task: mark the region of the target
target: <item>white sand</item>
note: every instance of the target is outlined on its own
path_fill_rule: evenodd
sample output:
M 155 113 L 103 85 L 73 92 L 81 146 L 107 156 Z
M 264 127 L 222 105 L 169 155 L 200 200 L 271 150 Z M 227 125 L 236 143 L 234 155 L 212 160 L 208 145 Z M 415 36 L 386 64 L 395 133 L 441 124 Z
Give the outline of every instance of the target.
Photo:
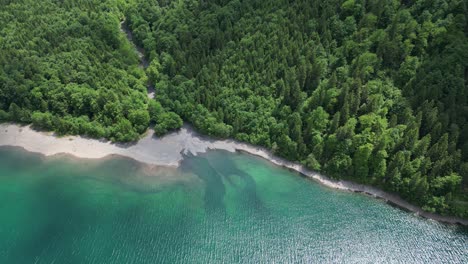
M 108 141 L 85 138 L 78 136 L 55 137 L 53 133 L 39 132 L 32 129 L 28 126 L 19 126 L 15 124 L 0 124 L 0 146 L 14 146 L 21 147 L 31 152 L 41 153 L 47 156 L 59 154 L 69 154 L 79 158 L 93 158 L 91 159 L 103 158 L 110 155 L 119 155 L 131 158 L 146 164 L 165 166 L 178 166 L 179 162 L 183 159 L 183 154 L 190 154 L 196 155 L 209 149 L 224 149 L 232 152 L 235 151 L 235 143 L 231 141 L 215 141 L 205 140 L 195 134 L 192 130 L 187 127 L 183 127 L 179 132 L 172 133 L 161 138 L 153 136 L 154 132 L 150 129 L 146 135 L 136 143 L 122 144 L 114 144 Z
M 154 136 L 154 132 L 150 129 L 145 137 L 132 144 L 113 144 L 108 141 L 98 140 L 74 136 L 56 137 L 52 133 L 38 132 L 27 126 L 22 127 L 15 124 L 0 124 L 0 146 L 14 146 L 23 148 L 28 151 L 39 153 L 49 156 L 60 154 L 69 154 L 79 158 L 89 158 L 94 159 L 103 158 L 110 155 L 119 155 L 131 158 L 146 164 L 161 166 L 178 166 L 183 158 L 183 154 L 194 154 L 203 153 L 210 149 L 226 150 L 231 152 L 242 151 L 264 158 L 275 164 L 298 172 L 317 181 L 326 186 L 337 189 L 364 193 L 381 199 L 424 217 L 447 223 L 468 225 L 468 220 L 459 218 L 442 216 L 425 212 L 420 208 L 407 202 L 396 195 L 388 193 L 376 188 L 347 181 L 336 181 L 307 169 L 303 166 L 274 156 L 268 150 L 232 140 L 212 140 L 199 135 L 186 125 L 178 131 L 159 138 Z

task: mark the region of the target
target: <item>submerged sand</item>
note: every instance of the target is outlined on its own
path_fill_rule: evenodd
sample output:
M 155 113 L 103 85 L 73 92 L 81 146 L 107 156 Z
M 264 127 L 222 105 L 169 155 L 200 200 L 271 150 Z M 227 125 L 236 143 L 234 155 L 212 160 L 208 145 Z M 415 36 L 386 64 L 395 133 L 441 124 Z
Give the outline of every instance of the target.
M 126 144 L 115 144 L 108 141 L 92 139 L 76 136 L 57 137 L 52 132 L 41 132 L 33 130 L 30 126 L 21 126 L 14 124 L 0 124 L 0 146 L 14 146 L 23 148 L 28 151 L 39 153 L 49 156 L 60 154 L 69 154 L 79 158 L 97 159 L 113 155 L 118 155 L 130 158 L 146 164 L 160 166 L 172 166 L 177 167 L 186 154 L 198 155 L 211 149 L 224 150 L 232 152 L 241 151 L 262 157 L 279 166 L 285 167 L 298 172 L 317 181 L 326 186 L 337 189 L 364 193 L 384 200 L 391 204 L 415 213 L 424 217 L 447 223 L 468 225 L 468 220 L 452 217 L 448 217 L 425 212 L 421 208 L 407 202 L 396 195 L 385 192 L 377 188 L 346 181 L 336 181 L 310 170 L 299 164 L 288 161 L 273 155 L 266 149 L 231 140 L 215 140 L 204 137 L 196 133 L 190 127 L 185 126 L 178 131 L 162 137 L 156 137 L 153 130 L 149 130 L 147 134 L 136 143 Z

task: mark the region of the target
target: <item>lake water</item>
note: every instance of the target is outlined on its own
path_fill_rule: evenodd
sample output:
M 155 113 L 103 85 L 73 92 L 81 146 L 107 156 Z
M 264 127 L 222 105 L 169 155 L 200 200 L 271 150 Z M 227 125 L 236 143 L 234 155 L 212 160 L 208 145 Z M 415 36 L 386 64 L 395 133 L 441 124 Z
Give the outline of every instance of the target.
M 379 200 L 363 195 L 329 189 L 299 175 L 247 154 L 235 154 L 222 151 L 212 151 L 196 157 L 187 157 L 179 168 L 147 167 L 128 159 L 115 157 L 104 160 L 80 160 L 62 156 L 47 158 L 15 148 L 0 147 L 0 263 L 278 263 L 345 262 L 350 263 L 375 262 L 420 263 L 468 263 L 468 230 L 462 227 L 450 226 L 424 219 L 390 206 Z

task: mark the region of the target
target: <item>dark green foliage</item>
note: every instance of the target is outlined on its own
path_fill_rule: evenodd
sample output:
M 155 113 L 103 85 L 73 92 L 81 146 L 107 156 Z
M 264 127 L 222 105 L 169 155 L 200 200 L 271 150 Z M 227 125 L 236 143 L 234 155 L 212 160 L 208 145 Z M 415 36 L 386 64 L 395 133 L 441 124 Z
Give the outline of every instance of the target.
M 375 0 L 289 1 L 276 0 L 272 1 L 165 1 L 137 0 L 135 5 L 128 9 L 127 16 L 138 42 L 150 55 L 149 79 L 156 87 L 161 113 L 174 111 L 204 133 L 222 137 L 232 137 L 270 148 L 278 155 L 301 162 L 316 170 L 321 170 L 336 178 L 348 178 L 394 191 L 430 211 L 468 216 L 467 208 L 454 205 L 465 203 L 468 167 L 461 164 L 468 161 L 467 91 L 468 71 L 467 7 L 465 1 L 379 1 Z
M 8 112 L 4 111 L 5 110 L 0 110 L 0 122 L 4 122 L 10 120 L 10 116 L 9 116 Z
M 181 127 L 183 123 L 182 119 L 176 114 L 173 112 L 163 112 L 158 118 L 159 122 L 155 125 L 154 130 L 157 135 L 161 135 L 165 134 L 170 131 L 177 129 Z
M 151 122 L 157 135 L 182 127 L 182 119 L 191 123 L 203 133 L 218 137 L 230 137 L 269 148 L 275 153 L 336 178 L 345 178 L 377 186 L 396 193 L 430 211 L 467 217 L 468 159 L 468 25 L 466 0 L 417 1 L 341 0 L 319 1 L 305 0 L 183 1 L 141 0 L 38 1 L 22 0 L 0 5 L 0 121 L 32 122 L 35 127 L 55 131 L 60 134 L 83 134 L 93 137 L 105 137 L 117 141 L 136 140 Z M 133 47 L 119 30 L 119 22 L 125 16 L 138 45 L 144 48 L 149 63 L 145 71 L 140 67 Z M 147 100 L 145 85 L 147 81 L 156 88 L 156 100 Z
M 119 29 L 120 11 L 124 6 L 122 1 L 100 1 L 96 0 L 84 1 L 46 1 L 23 0 L 0 3 L 0 121 L 33 122 L 34 126 L 41 129 L 54 130 L 60 134 L 84 134 L 94 137 L 105 137 L 120 141 L 129 141 L 137 139 L 140 133 L 145 131 L 149 123 L 145 83 L 146 79 L 145 74 L 138 66 L 138 59 L 133 48 Z
M 39 112 L 34 112 L 31 117 L 33 126 L 38 129 L 51 130 L 53 129 L 56 121 L 53 115 L 49 112 L 45 113 Z
M 171 111 L 167 111 L 162 107 L 160 103 L 153 100 L 151 100 L 148 107 L 150 120 L 156 124 L 154 127 L 155 133 L 160 136 L 165 134 L 168 132 L 175 130 L 179 128 L 183 125 L 183 121 L 180 116 L 175 113 Z
M 130 111 L 129 116 L 129 120 L 134 127 L 137 133 L 143 133 L 148 127 L 150 120 L 150 116 L 147 110 L 143 109 L 139 109 L 141 110 L 134 110 Z

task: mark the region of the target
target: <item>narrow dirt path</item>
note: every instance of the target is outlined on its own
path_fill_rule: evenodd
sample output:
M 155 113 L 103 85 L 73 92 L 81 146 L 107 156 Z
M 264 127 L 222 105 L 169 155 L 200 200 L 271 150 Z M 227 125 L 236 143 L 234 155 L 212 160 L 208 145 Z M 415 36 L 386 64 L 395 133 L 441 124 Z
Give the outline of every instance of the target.
M 123 20 L 120 24 L 120 29 L 126 36 L 130 43 L 134 46 L 139 58 L 140 62 L 139 66 L 144 69 L 145 69 L 149 66 L 149 62 L 145 56 L 145 52 L 143 48 L 136 45 L 134 41 L 133 34 L 129 28 L 125 20 Z M 147 94 L 150 99 L 153 99 L 155 96 L 155 87 L 149 81 L 147 84 Z

